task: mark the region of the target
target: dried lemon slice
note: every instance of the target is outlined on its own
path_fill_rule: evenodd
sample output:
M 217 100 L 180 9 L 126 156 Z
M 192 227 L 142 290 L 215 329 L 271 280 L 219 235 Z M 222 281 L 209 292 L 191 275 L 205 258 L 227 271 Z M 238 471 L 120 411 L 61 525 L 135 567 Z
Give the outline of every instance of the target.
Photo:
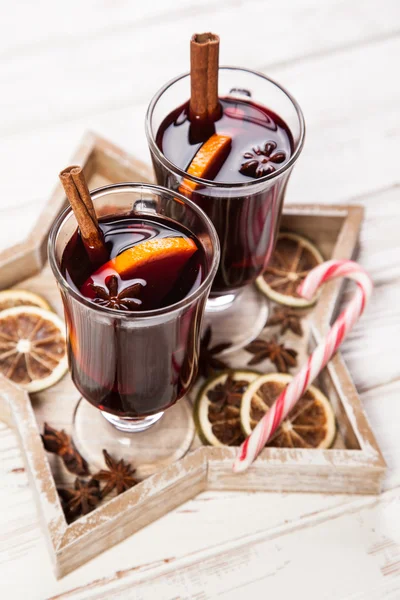
M 259 373 L 249 370 L 240 370 L 236 371 L 225 371 L 207 380 L 198 393 L 194 407 L 194 421 L 200 438 L 204 444 L 220 447 L 225 446 L 236 446 L 242 444 L 244 437 L 240 422 L 240 407 L 243 395 L 250 383 L 259 377 Z
M 294 233 L 282 232 L 278 237 L 275 249 L 268 265 L 263 274 L 256 279 L 257 286 L 267 297 L 280 304 L 295 307 L 305 307 L 310 306 L 316 302 L 318 294 L 310 301 L 300 297 L 296 290 L 311 269 L 325 260 L 317 248 L 307 239 Z
M 19 306 L 35 306 L 47 310 L 51 310 L 51 308 L 47 302 L 40 296 L 30 291 L 18 289 L 8 289 L 0 292 L 0 311 Z
M 29 392 L 37 392 L 51 386 L 62 377 L 68 368 L 65 338 L 65 326 L 62 320 L 54 313 L 37 307 L 21 306 L 3 310 L 0 314 L 0 373 L 19 385 Z
M 328 448 L 332 445 L 336 432 L 335 416 L 331 404 L 324 394 L 314 386 L 310 386 L 268 442 L 266 446 L 297 448 Z M 242 428 L 247 437 L 254 428 L 289 382 L 294 378 L 290 375 L 273 373 L 261 376 L 250 385 L 243 396 L 240 411 L 240 417 Z

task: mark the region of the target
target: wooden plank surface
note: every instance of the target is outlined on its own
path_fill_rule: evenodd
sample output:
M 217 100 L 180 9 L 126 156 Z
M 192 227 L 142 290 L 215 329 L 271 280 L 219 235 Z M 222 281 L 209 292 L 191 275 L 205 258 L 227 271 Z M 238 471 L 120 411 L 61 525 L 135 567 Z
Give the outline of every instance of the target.
M 384 494 L 379 499 L 329 495 L 206 492 L 56 583 L 54 578 L 15 437 L 8 427 L 0 422 L 0 597 L 9 599 L 80 598 L 221 598 L 265 597 L 266 591 L 284 598 L 305 589 L 307 599 L 396 599 L 400 597 L 400 414 L 399 404 L 400 384 L 397 345 L 400 317 L 399 169 L 398 165 L 400 89 L 396 72 L 400 47 L 400 6 L 397 0 L 351 0 L 284 0 L 278 3 L 234 0 L 215 3 L 210 0 L 156 1 L 139 5 L 120 1 L 109 3 L 71 1 L 61 14 L 59 4 L 44 0 L 40 3 L 9 3 L 2 15 L 0 50 L 1 118 L 0 248 L 25 238 L 54 186 L 57 172 L 63 167 L 86 129 L 94 129 L 148 162 L 143 120 L 149 98 L 167 78 L 188 69 L 187 40 L 191 32 L 213 29 L 222 35 L 221 62 L 261 69 L 286 85 L 303 106 L 308 129 L 305 148 L 288 189 L 289 202 L 363 203 L 367 210 L 362 235 L 360 261 L 372 274 L 377 287 L 369 309 L 344 346 L 344 354 L 389 467 Z
M 83 588 L 79 588 L 57 597 L 65 599 L 86 598 L 101 600 L 111 597 L 151 600 L 159 597 L 172 600 L 178 597 L 203 598 L 225 598 L 231 600 L 241 600 L 248 595 L 258 598 L 265 597 L 266 593 L 288 599 L 295 592 L 291 574 L 313 570 L 313 576 L 309 579 L 305 595 L 298 597 L 327 598 L 353 598 L 359 591 L 360 578 L 373 595 L 364 598 L 396 598 L 394 580 L 400 573 L 400 548 L 393 536 L 393 531 L 389 524 L 396 513 L 400 496 L 397 490 L 373 501 L 363 501 L 344 510 L 329 510 L 313 521 L 306 520 L 295 527 L 268 534 L 261 532 L 197 553 L 190 554 L 181 561 L 170 560 L 165 564 L 144 565 L 139 571 L 135 570 L 120 571 L 116 577 L 102 578 Z M 341 551 L 344 561 L 341 571 L 332 579 L 332 565 L 337 551 Z M 310 557 L 316 545 L 325 550 L 310 564 Z M 374 528 L 377 517 L 385 520 L 377 535 Z M 382 577 L 385 581 L 384 585 L 376 586 Z M 354 557 L 357 552 L 359 559 L 355 564 Z

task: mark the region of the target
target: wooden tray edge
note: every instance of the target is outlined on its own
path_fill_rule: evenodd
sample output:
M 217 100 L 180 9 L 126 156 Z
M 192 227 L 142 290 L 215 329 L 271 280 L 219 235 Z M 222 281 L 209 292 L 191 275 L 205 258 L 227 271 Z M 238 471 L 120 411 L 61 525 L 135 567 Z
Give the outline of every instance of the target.
M 232 473 L 232 463 L 236 450 L 232 449 L 200 448 L 183 459 L 177 465 L 196 455 L 199 464 L 188 486 L 182 489 L 182 500 L 172 493 L 174 504 L 166 502 L 156 503 L 151 518 L 140 516 L 140 511 L 146 511 L 147 502 L 151 494 L 146 495 L 135 488 L 68 526 L 61 511 L 60 521 L 52 529 L 53 524 L 40 501 L 41 483 L 33 474 L 38 466 L 25 456 L 33 448 L 28 444 L 22 443 L 23 452 L 39 504 L 42 521 L 45 527 L 57 576 L 61 577 L 94 556 L 205 489 L 281 490 L 283 484 L 286 491 L 332 491 L 344 493 L 363 493 L 374 494 L 380 491 L 386 466 L 364 414 L 365 425 L 372 436 L 371 446 L 378 454 L 368 455 L 362 450 L 330 450 L 328 455 L 313 450 L 313 466 L 307 460 L 307 454 L 299 456 L 300 460 L 292 461 L 293 472 L 290 476 L 295 483 L 274 482 L 282 470 L 282 459 L 275 462 L 270 449 L 264 450 L 260 457 L 247 473 L 239 476 Z M 65 196 L 59 184 L 27 241 L 7 250 L 6 263 L 2 262 L 5 253 L 0 254 L 0 274 L 8 267 L 15 275 L 4 282 L 0 277 L 0 285 L 11 285 L 16 282 L 15 272 L 18 272 L 18 281 L 24 279 L 40 270 L 46 257 L 47 236 L 53 220 L 65 204 Z M 83 163 L 87 175 L 96 170 L 106 178 L 111 168 L 114 177 L 117 172 L 121 181 L 132 181 L 132 172 L 139 173 L 144 182 L 152 180 L 151 168 L 97 135 L 89 132 L 84 137 L 80 147 L 70 162 Z M 356 205 L 324 205 L 294 204 L 284 206 L 284 214 L 294 213 L 344 216 L 345 220 L 335 246 L 333 258 L 350 258 L 348 254 L 356 244 L 363 215 L 363 207 Z M 50 476 L 56 494 L 55 485 L 41 441 L 28 395 L 16 386 L 7 382 L 13 387 L 8 389 L 8 399 L 14 394 L 20 398 L 16 405 L 29 403 L 29 409 L 17 411 L 20 417 L 15 419 L 9 400 L 3 404 L 8 406 L 6 421 L 33 419 L 36 429 L 36 450 L 38 441 L 42 450 L 39 463 L 48 465 L 43 472 L 45 477 Z M 327 305 L 315 321 L 321 331 L 326 327 L 333 313 L 340 289 L 340 285 L 324 290 L 322 299 L 326 300 Z M 128 524 L 120 528 L 117 515 L 110 523 L 100 521 L 116 508 L 126 510 L 129 515 Z M 29 266 L 32 270 L 29 274 L 21 273 L 22 262 L 29 252 L 35 255 Z M 323 489 L 316 479 L 322 472 L 327 487 Z M 299 485 L 299 470 L 304 469 L 304 484 Z M 2 406 L 2 383 L 0 379 L 0 408 Z M 348 486 L 348 477 L 353 477 L 354 485 Z M 165 470 L 152 477 L 165 476 Z M 98 542 L 99 530 L 104 542 Z M 83 542 L 83 557 L 79 551 Z M 58 497 L 53 501 L 60 507 Z M 171 491 L 167 484 L 162 489 Z M 16 247 L 19 256 L 13 256 Z M 332 474 L 332 466 L 338 473 Z M 357 469 L 360 477 L 354 477 Z

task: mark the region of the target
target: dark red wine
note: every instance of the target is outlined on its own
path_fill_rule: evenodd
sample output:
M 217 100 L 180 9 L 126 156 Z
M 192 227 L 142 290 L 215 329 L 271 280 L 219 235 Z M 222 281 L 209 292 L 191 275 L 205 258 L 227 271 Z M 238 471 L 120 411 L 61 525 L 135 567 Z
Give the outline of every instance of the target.
M 78 231 L 65 249 L 62 262 L 62 270 L 68 282 L 99 306 L 125 311 L 137 311 L 158 309 L 178 302 L 199 286 L 203 278 L 204 262 L 204 251 L 195 236 L 177 224 L 163 219 L 116 218 L 99 222 L 103 234 L 110 261 L 103 265 L 94 272 Z M 123 262 L 124 269 L 118 268 L 125 254 L 129 254 Z M 140 251 L 129 253 L 133 249 Z
M 220 99 L 222 110 L 222 117 L 215 124 L 198 126 L 189 122 L 188 111 L 189 102 L 176 109 L 162 123 L 157 134 L 156 142 L 163 154 L 173 163 L 182 169 L 186 170 L 201 146 L 213 133 L 229 135 L 232 139 L 231 149 L 224 163 L 212 179 L 217 182 L 240 183 L 272 173 L 282 167 L 290 158 L 293 148 L 292 136 L 288 127 L 280 117 L 271 111 L 250 101 L 230 98 Z M 254 165 L 247 165 L 252 162 L 259 162 L 257 173 Z M 266 143 L 268 146 L 265 153 Z
M 264 176 L 278 174 L 290 159 L 294 148 L 293 138 L 287 125 L 280 117 L 270 110 L 249 100 L 223 97 L 220 101 L 222 109 L 222 117 L 213 124 L 190 123 L 188 116 L 188 103 L 176 109 L 164 119 L 157 133 L 156 142 L 161 151 L 170 161 L 183 170 L 187 170 L 200 147 L 214 133 L 228 135 L 232 140 L 231 148 L 222 165 L 216 170 L 211 169 L 211 179 L 217 183 L 255 183 Z M 221 261 L 212 289 L 212 295 L 219 295 L 233 291 L 255 280 L 269 262 L 282 207 L 284 191 L 288 175 L 287 171 L 263 184 L 247 188 L 234 187 L 230 190 L 214 187 L 200 187 L 190 193 L 190 198 L 203 209 L 213 222 L 219 236 L 221 248 Z M 181 190 L 182 179 L 174 175 L 162 165 L 153 161 L 158 183 Z
M 67 244 L 62 261 L 62 272 L 71 286 L 93 304 L 93 309 L 76 302 L 64 303 L 69 339 L 69 359 L 73 381 L 84 397 L 99 408 L 122 417 L 142 417 L 164 410 L 186 392 L 192 374 L 197 371 L 197 354 L 193 339 L 197 339 L 200 325 L 197 303 L 172 318 L 167 314 L 148 322 L 138 321 L 141 311 L 165 308 L 182 300 L 201 285 L 205 272 L 205 252 L 197 238 L 181 225 L 168 219 L 153 217 L 146 219 L 134 217 L 119 217 L 99 221 L 111 261 L 93 271 L 78 230 Z M 102 312 L 100 307 L 113 309 L 113 313 Z M 122 312 L 129 318 L 121 321 Z

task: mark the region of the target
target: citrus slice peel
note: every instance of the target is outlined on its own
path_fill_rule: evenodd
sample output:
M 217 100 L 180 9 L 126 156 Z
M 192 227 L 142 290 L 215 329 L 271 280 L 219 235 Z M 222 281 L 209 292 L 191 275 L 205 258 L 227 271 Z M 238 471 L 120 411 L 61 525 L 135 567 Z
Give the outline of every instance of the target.
M 330 402 L 322 392 L 314 386 L 310 386 L 287 417 L 273 435 L 267 445 L 271 446 L 305 448 L 329 448 L 333 443 L 336 432 L 335 416 Z M 240 420 L 243 431 L 246 436 L 250 435 L 257 423 L 269 409 L 273 402 L 293 379 L 291 375 L 279 373 L 271 373 L 262 376 L 251 383 L 243 395 L 240 411 Z
M 257 372 L 249 370 L 237 370 L 235 371 L 223 371 L 212 377 L 205 382 L 197 394 L 194 406 L 194 420 L 198 434 L 203 444 L 218 447 L 223 447 L 227 445 L 239 445 L 244 439 L 241 429 L 240 422 L 240 410 L 241 394 L 238 398 L 233 398 L 233 402 L 229 402 L 222 408 L 217 407 L 209 398 L 209 392 L 215 391 L 217 386 L 225 384 L 229 376 L 236 382 L 243 382 L 243 391 L 253 381 L 261 375 Z M 229 440 L 230 443 L 223 443 Z
M 228 155 L 231 147 L 232 141 L 231 136 L 220 134 L 213 134 L 198 150 L 186 171 L 190 175 L 197 178 L 210 179 L 217 174 Z M 181 193 L 189 197 L 194 190 L 198 188 L 201 184 L 188 178 L 184 178 L 178 190 Z
M 123 276 L 135 274 L 135 272 L 150 263 L 174 258 L 182 267 L 197 249 L 195 242 L 191 238 L 177 237 L 170 237 L 168 238 L 152 239 L 138 244 L 129 248 L 107 263 L 105 263 L 115 270 L 119 275 Z
M 30 291 L 16 288 L 15 289 L 11 289 L 0 291 L 0 311 L 19 306 L 35 306 L 47 310 L 51 310 L 50 306 L 44 298 Z
M 196 243 L 190 238 L 175 236 L 177 237 L 159 238 L 151 239 L 137 244 L 127 249 L 120 254 L 103 265 L 89 277 L 80 289 L 81 293 L 86 297 L 95 298 L 94 285 L 104 286 L 107 278 L 113 275 L 126 279 L 140 279 L 145 287 L 138 297 L 142 299 L 148 295 L 157 296 L 158 290 L 164 287 L 165 294 L 171 289 L 178 278 L 182 270 L 191 257 L 198 249 Z
M 256 283 L 260 291 L 270 299 L 280 304 L 297 308 L 305 308 L 313 305 L 318 299 L 318 294 L 310 300 L 300 297 L 296 291 L 301 282 L 303 281 L 310 270 L 317 265 L 322 263 L 324 259 L 317 247 L 306 238 L 297 234 L 290 232 L 281 232 L 278 236 L 276 247 L 269 264 L 262 275 L 257 278 Z M 287 248 L 293 247 L 296 249 L 288 262 L 285 256 L 285 244 Z M 303 264 L 305 268 L 302 271 Z
M 31 306 L 20 306 L 4 310 L 0 314 L 0 372 L 29 392 L 38 392 L 54 384 L 65 374 L 68 366 L 65 339 L 65 326 L 63 322 L 56 314 L 44 309 Z

